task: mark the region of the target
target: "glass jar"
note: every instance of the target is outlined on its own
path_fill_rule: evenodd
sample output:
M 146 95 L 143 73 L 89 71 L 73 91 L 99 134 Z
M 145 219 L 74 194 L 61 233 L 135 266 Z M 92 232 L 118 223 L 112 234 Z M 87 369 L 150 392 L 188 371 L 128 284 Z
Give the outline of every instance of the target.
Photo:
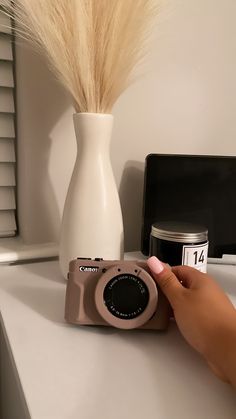
M 188 223 L 176 222 L 166 222 L 157 222 L 152 225 L 150 240 L 150 256 L 157 256 L 162 261 L 169 264 L 170 266 L 185 265 L 191 266 L 202 272 L 206 272 L 207 264 L 208 242 L 208 231 L 205 227 Z

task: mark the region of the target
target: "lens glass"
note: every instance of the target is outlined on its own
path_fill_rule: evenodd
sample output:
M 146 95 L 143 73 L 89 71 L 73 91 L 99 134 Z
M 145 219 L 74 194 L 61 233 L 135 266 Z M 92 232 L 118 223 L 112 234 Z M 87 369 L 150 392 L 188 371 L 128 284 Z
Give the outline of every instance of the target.
M 121 274 L 111 279 L 107 284 L 104 290 L 104 303 L 109 311 L 116 317 L 123 319 L 133 319 L 139 316 L 146 308 L 148 304 L 149 298 L 149 292 L 147 287 L 145 283 L 138 277 L 134 275 L 130 274 Z

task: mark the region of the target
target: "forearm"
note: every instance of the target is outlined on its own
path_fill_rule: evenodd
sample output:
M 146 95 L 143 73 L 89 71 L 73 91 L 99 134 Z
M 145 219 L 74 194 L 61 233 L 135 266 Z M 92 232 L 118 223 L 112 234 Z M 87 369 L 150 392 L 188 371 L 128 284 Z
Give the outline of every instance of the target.
M 228 379 L 228 380 L 235 389 L 236 391 L 236 329 L 234 333 L 230 340 L 230 344 L 227 351 L 224 356 L 224 358 L 222 361 L 225 370 L 225 374 Z
M 226 329 L 221 333 L 218 334 L 218 338 L 215 344 L 216 345 L 212 345 L 211 349 L 206 358 L 211 367 L 213 371 L 218 377 L 224 381 L 229 382 L 236 390 L 236 314 L 235 316 L 235 325 L 227 330 Z

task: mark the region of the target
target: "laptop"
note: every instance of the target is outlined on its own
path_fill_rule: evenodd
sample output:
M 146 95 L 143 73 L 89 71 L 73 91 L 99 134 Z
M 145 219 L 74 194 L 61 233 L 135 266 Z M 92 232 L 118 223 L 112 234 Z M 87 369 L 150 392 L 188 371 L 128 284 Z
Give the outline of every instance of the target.
M 154 222 L 163 221 L 177 221 L 188 222 L 205 226 L 209 233 L 209 243 L 208 262 L 236 264 L 236 157 L 230 156 L 179 155 L 167 154 L 150 154 L 146 157 L 145 164 L 142 227 L 142 240 L 141 246 L 143 255 L 148 255 L 151 226 Z

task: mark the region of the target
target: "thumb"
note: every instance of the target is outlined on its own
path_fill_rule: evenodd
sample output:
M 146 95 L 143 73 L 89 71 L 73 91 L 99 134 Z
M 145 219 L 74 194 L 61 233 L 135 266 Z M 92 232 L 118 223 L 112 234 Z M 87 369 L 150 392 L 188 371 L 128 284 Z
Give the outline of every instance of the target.
M 153 256 L 147 260 L 147 264 L 153 276 L 155 281 L 159 286 L 168 299 L 171 305 L 174 306 L 176 301 L 180 294 L 183 290 L 183 286 L 182 286 L 177 278 L 170 268 L 154 256 Z

